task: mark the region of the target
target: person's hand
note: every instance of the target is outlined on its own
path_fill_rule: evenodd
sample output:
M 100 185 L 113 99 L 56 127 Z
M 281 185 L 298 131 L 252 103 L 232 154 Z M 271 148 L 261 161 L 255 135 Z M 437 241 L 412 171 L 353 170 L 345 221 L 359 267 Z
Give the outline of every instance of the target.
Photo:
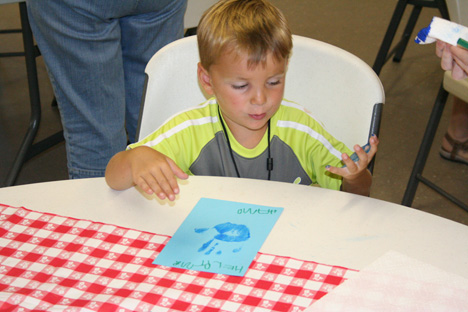
M 175 199 L 175 195 L 179 193 L 178 183 L 176 177 L 182 179 L 187 179 L 188 175 L 178 167 L 173 160 L 161 153 L 151 148 L 145 146 L 141 146 L 127 152 L 129 153 L 130 166 L 133 183 L 141 188 L 145 192 L 150 195 L 154 193 L 161 199 L 167 198 L 172 201 Z
M 448 70 L 452 71 L 452 77 L 457 80 L 460 80 L 468 77 L 468 51 L 466 49 L 448 44 L 437 39 L 436 46 L 436 55 L 441 58 L 441 69 Z

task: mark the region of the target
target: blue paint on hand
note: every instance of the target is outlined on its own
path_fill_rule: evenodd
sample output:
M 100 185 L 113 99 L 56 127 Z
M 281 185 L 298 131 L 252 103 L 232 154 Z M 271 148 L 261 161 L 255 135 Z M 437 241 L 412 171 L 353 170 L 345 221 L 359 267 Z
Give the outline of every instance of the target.
M 213 238 L 202 245 L 198 250 L 198 252 L 205 252 L 206 256 L 210 254 L 219 246 L 220 249 L 216 251 L 217 256 L 218 255 L 222 254 L 222 248 L 225 243 L 237 243 L 247 241 L 250 237 L 250 232 L 248 228 L 244 225 L 240 224 L 240 225 L 228 222 L 216 225 L 213 229 L 215 229 L 217 233 Z M 204 233 L 211 228 L 198 228 L 193 230 L 197 233 Z M 235 247 L 231 252 L 235 253 L 239 252 L 243 247 Z M 214 243 L 212 246 L 212 244 L 215 240 L 220 241 Z

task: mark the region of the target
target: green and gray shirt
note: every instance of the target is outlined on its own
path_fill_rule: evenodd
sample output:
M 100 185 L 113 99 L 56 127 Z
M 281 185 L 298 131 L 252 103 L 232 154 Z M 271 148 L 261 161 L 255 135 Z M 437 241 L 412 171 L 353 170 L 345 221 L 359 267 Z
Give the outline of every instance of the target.
M 271 175 L 271 180 L 309 185 L 317 184 L 325 188 L 339 190 L 342 182 L 341 178 L 326 171 L 325 166 L 342 166 L 341 157 L 342 152 L 351 154 L 349 148 L 329 134 L 303 107 L 295 103 L 283 100 L 278 110 L 271 119 L 270 126 L 271 137 L 270 148 L 271 156 L 274 160 L 274 166 Z M 223 129 L 219 119 L 217 99 L 213 98 L 200 105 L 177 114 L 151 134 L 139 142 L 129 145 L 128 150 L 143 145 L 156 149 L 172 159 L 184 171 L 190 175 L 226 176 L 231 177 L 237 176 Z M 229 138 L 239 173 L 242 178 L 268 179 L 267 163 L 268 151 L 268 136 L 267 131 L 259 144 L 254 149 L 247 149 L 237 142 L 227 127 Z

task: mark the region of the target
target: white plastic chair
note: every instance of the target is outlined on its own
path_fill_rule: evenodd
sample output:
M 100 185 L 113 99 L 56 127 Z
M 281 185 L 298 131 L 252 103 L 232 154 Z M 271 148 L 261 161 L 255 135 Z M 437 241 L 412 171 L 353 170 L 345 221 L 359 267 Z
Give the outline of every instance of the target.
M 446 71 L 431 113 L 411 174 L 402 201 L 402 205 L 411 206 L 413 202 L 418 186 L 419 182 L 421 182 L 448 199 L 463 209 L 468 212 L 468 204 L 463 202 L 427 178 L 423 176 L 423 171 L 443 112 L 449 93 L 459 98 L 468 103 L 468 78 L 461 80 L 456 80 L 451 77 L 451 71 Z M 452 21 L 463 25 L 468 26 L 468 1 L 464 0 L 446 0 L 447 7 Z
M 294 35 L 293 40 L 293 53 L 289 63 L 286 79 L 285 98 L 296 102 L 306 107 L 317 120 L 321 121 L 326 129 L 349 147 L 366 144 L 371 133 L 378 135 L 382 107 L 384 102 L 384 90 L 378 77 L 367 64 L 355 56 L 341 49 L 326 43 L 312 39 Z M 140 140 L 151 133 L 167 119 L 178 112 L 204 102 L 206 98 L 198 84 L 197 67 L 199 60 L 196 37 L 192 36 L 178 40 L 164 47 L 153 56 L 146 67 L 147 83 L 140 116 L 139 133 L 136 138 Z

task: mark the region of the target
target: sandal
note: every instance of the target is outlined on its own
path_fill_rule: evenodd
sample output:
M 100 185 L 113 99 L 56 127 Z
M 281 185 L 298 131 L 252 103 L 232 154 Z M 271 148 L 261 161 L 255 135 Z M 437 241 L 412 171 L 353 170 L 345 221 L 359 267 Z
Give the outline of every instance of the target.
M 445 137 L 447 141 L 452 147 L 452 148 L 451 152 L 447 150 L 442 146 L 441 145 L 440 152 L 441 157 L 447 160 L 462 163 L 468 165 L 468 159 L 463 157 L 457 153 L 460 151 L 468 151 L 468 139 L 463 142 L 454 139 L 447 133 L 446 132 Z

